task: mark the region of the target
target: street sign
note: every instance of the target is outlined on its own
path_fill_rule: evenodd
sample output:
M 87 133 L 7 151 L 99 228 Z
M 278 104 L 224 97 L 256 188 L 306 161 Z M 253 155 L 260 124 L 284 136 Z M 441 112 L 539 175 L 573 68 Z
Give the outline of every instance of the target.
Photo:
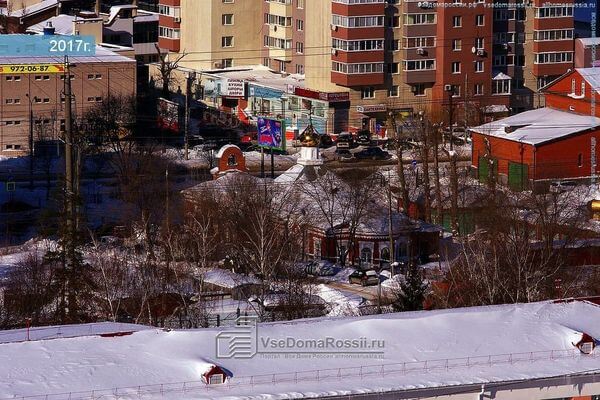
M 64 73 L 65 69 L 64 64 L 15 64 L 11 65 L 0 65 L 0 74 L 22 74 L 45 73 Z

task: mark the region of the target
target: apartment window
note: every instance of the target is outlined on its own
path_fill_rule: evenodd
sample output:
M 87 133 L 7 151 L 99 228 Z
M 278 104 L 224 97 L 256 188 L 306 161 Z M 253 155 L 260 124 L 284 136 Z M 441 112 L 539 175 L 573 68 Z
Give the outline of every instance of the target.
M 162 37 L 172 39 L 180 39 L 180 33 L 181 35 L 180 29 L 169 28 L 161 26 L 159 26 L 159 37 Z
M 573 58 L 573 52 L 550 52 L 546 53 L 539 53 L 535 54 L 535 63 L 538 64 L 561 63 L 568 63 L 572 62 Z
M 226 59 L 222 59 L 221 65 L 222 63 L 222 68 L 228 68 L 233 66 L 233 59 L 231 58 L 224 58 Z
M 384 63 L 362 63 L 348 64 L 337 62 L 332 62 L 332 71 L 347 74 L 361 74 L 380 73 L 384 72 Z
M 233 36 L 223 36 L 221 41 L 222 43 L 222 47 L 233 47 Z
M 479 26 L 484 26 L 484 15 L 482 14 L 478 15 L 476 15 L 476 25 Z
M 297 19 L 296 22 L 296 30 L 299 31 L 303 31 L 304 29 L 304 21 L 299 19 Z
M 304 0 L 297 0 L 296 3 L 297 8 L 299 9 L 303 9 L 304 7 Z
M 222 14 L 222 25 L 233 25 L 234 23 L 234 15 L 232 14 Z
M 400 48 L 400 42 L 398 39 L 394 39 L 387 42 L 388 44 L 388 50 L 393 51 L 398 51 Z
M 296 52 L 299 54 L 303 54 L 304 52 L 304 46 L 303 42 L 296 42 Z
M 361 90 L 361 98 L 364 99 L 370 99 L 375 98 L 375 91 L 374 87 L 368 86 L 370 87 L 362 87 Z
M 415 96 L 424 96 L 425 94 L 425 84 L 421 83 L 420 83 L 412 86 L 411 90 Z
M 475 61 L 475 72 L 484 72 L 484 62 L 482 61 Z
M 509 79 L 504 79 L 500 80 L 493 80 L 492 83 L 492 94 L 510 94 L 511 92 L 511 80 Z
M 390 28 L 399 27 L 400 25 L 400 20 L 399 16 L 394 16 L 387 19 L 387 21 L 386 26 Z
M 383 50 L 384 46 L 384 39 L 356 40 L 349 40 L 351 41 L 341 39 L 333 38 L 332 41 L 332 47 L 339 50 L 346 51 L 364 51 L 379 50 Z
M 232 3 L 234 3 L 234 0 L 222 0 L 222 2 L 227 4 Z
M 573 29 L 559 29 L 557 30 L 548 30 L 534 31 L 534 36 L 533 34 L 534 41 L 545 41 L 564 40 L 568 40 L 573 39 Z
M 535 18 L 550 18 L 569 17 L 573 16 L 573 6 L 556 7 L 550 6 L 552 7 L 540 7 L 535 9 Z
M 578 159 L 577 161 L 578 167 L 582 167 L 583 165 L 583 154 L 581 153 L 578 154 Z
M 461 63 L 459 62 L 452 62 L 451 67 L 452 73 L 460 73 L 461 71 Z
M 42 76 L 41 75 L 38 75 L 34 76 L 34 78 L 36 81 L 40 81 L 42 80 Z
M 462 17 L 460 16 L 453 16 L 453 27 L 461 27 L 462 25 Z
M 304 74 L 304 65 L 298 64 L 296 66 L 296 73 L 299 74 Z
M 398 97 L 399 95 L 399 86 L 395 85 L 392 85 L 388 90 L 388 97 Z
M 506 55 L 495 55 L 493 59 L 493 66 L 505 66 L 506 64 Z
M 5 79 L 7 80 L 5 81 L 21 81 L 21 76 L 15 76 L 7 75 Z
M 480 37 L 479 37 L 475 39 L 475 45 L 476 49 L 484 49 L 484 38 Z
M 332 24 L 338 26 L 349 28 L 365 27 L 384 26 L 385 20 L 385 16 L 352 16 L 352 17 L 334 14 L 332 17 Z
M 407 25 L 430 24 L 436 24 L 436 13 L 420 13 L 418 14 L 404 14 L 404 23 Z
M 388 63 L 387 66 L 387 72 L 390 74 L 397 74 L 399 71 L 399 65 L 396 61 L 396 63 Z
M 462 40 L 460 39 L 453 39 L 452 42 L 452 50 L 455 51 L 460 51 L 462 48 Z
M 435 70 L 436 66 L 435 64 L 435 60 L 405 60 L 404 63 L 404 71 L 430 70 Z
M 435 47 L 435 37 L 412 37 L 404 38 L 405 42 L 405 48 L 416 48 Z
M 270 67 L 271 63 L 270 64 L 270 59 L 268 57 L 264 57 L 266 58 L 263 58 L 263 65 L 269 67 Z

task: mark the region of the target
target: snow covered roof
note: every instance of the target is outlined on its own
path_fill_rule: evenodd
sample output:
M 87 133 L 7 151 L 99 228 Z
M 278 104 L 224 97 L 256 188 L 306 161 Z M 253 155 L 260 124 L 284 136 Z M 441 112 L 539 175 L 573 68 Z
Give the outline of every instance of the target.
M 493 76 L 492 80 L 510 80 L 511 78 L 511 77 L 504 73 L 500 71 L 493 71 Z
M 229 270 L 221 269 L 213 269 L 203 273 L 202 275 L 204 282 L 212 284 L 218 286 L 227 288 L 232 289 L 239 286 L 247 284 L 260 284 L 260 280 L 256 278 L 246 275 L 238 274 L 233 272 Z
M 61 14 L 60 15 L 52 17 L 46 20 L 31 26 L 27 29 L 27 32 L 41 34 L 46 26 L 47 22 L 51 22 L 53 27 L 55 28 L 55 34 L 62 35 L 73 35 L 73 23 L 77 18 L 76 16 Z
M 600 68 L 593 67 L 591 68 L 577 68 L 576 70 L 595 91 L 600 94 Z
M 478 126 L 470 129 L 472 131 L 483 134 L 532 145 L 538 145 L 593 128 L 600 126 L 600 118 L 582 115 L 546 107 L 523 112 L 495 121 Z
M 54 7 L 58 7 L 60 0 L 45 0 L 40 2 L 24 8 L 16 9 L 12 10 L 8 15 L 12 17 L 25 17 L 33 15 L 46 10 Z
M 588 37 L 586 38 L 581 38 L 575 39 L 579 41 L 583 44 L 583 45 L 587 47 L 587 46 L 598 45 L 600 44 L 600 37 L 590 38 L 592 37 Z
M 74 64 L 83 63 L 121 63 L 125 62 L 130 63 L 135 63 L 136 60 L 119 54 L 108 49 L 100 45 L 96 45 L 96 51 L 94 55 L 81 55 L 69 57 L 69 61 Z M 44 63 L 64 63 L 64 57 L 60 56 L 32 56 L 24 57 L 4 56 L 0 56 L 0 64 L 21 64 Z
M 267 87 L 283 91 L 287 91 L 289 85 L 302 88 L 305 86 L 304 75 L 294 74 L 286 74 L 275 71 L 266 66 L 258 65 L 231 67 L 205 72 L 207 74 L 222 78 L 237 79 L 252 83 L 256 83 Z
M 218 150 L 218 151 L 215 156 L 215 158 L 220 159 L 223 155 L 225 151 L 231 148 L 234 148 L 240 151 L 241 152 L 240 148 L 237 146 L 232 144 L 228 144 L 223 146 Z
M 183 385 L 167 383 L 187 381 L 187 395 L 196 398 L 299 398 L 424 389 L 527 380 L 581 373 L 596 374 L 600 366 L 599 354 L 583 355 L 573 345 L 584 332 L 595 338 L 600 337 L 600 307 L 587 302 L 575 301 L 561 303 L 545 302 L 378 315 L 348 318 L 323 318 L 258 325 L 256 347 L 261 354 L 271 347 L 263 339 L 275 340 L 288 338 L 314 340 L 330 338 L 377 340 L 379 357 L 279 357 L 272 353 L 267 360 L 260 354 L 250 358 L 221 358 L 216 362 L 216 335 L 222 333 L 231 339 L 232 328 L 163 331 L 146 329 L 128 336 L 107 338 L 94 336 L 0 345 L 0 398 L 18 398 L 24 396 L 54 394 L 53 399 L 68 398 L 68 392 L 78 392 L 77 397 L 98 397 L 135 398 L 139 386 L 145 399 L 182 399 Z M 217 364 L 232 375 L 226 385 L 208 387 L 200 380 L 208 364 Z

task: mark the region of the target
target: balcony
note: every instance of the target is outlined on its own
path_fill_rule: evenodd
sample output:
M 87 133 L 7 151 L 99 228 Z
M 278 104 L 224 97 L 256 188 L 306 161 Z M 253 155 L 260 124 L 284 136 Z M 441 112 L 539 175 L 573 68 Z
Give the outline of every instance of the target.
M 380 85 L 384 83 L 385 78 L 383 72 L 372 73 L 358 74 L 348 74 L 332 71 L 331 74 L 331 81 L 336 84 L 346 87 L 351 87 L 371 85 Z

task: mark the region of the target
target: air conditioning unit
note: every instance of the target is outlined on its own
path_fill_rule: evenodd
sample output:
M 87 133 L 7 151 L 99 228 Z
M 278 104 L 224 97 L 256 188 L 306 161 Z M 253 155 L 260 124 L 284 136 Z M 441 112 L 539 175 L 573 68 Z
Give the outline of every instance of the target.
M 336 31 L 338 30 L 338 26 L 334 24 L 331 24 L 331 29 L 332 31 Z
M 334 48 L 331 49 L 331 54 L 335 56 L 338 54 L 338 50 Z
M 181 17 L 175 17 L 174 20 L 176 23 L 181 23 Z
M 471 51 L 474 55 L 475 53 L 476 55 L 477 49 L 474 45 L 471 49 Z
M 485 50 L 483 49 L 477 49 L 476 54 L 478 55 L 476 56 L 481 56 L 481 57 L 485 56 Z
M 426 52 L 425 49 L 421 48 L 417 48 L 416 50 L 416 54 L 421 55 L 425 55 Z
M 449 92 L 453 91 L 453 85 L 449 84 L 445 84 L 444 87 L 444 91 Z

